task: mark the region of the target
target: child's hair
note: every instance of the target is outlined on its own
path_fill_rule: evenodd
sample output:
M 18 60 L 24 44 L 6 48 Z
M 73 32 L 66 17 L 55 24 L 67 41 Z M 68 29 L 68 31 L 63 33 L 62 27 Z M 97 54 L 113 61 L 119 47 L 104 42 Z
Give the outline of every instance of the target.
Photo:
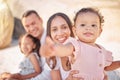
M 50 30 L 51 26 L 51 23 L 54 18 L 59 16 L 63 18 L 65 20 L 69 27 L 71 33 L 70 36 L 73 37 L 74 37 L 74 35 L 72 29 L 72 23 L 68 16 L 66 14 L 58 12 L 59 13 L 56 13 L 49 18 L 47 22 L 47 36 L 50 36 L 51 38 L 51 30 L 50 32 L 51 28 Z M 56 58 L 54 57 L 52 57 L 49 59 L 53 61 L 53 63 L 52 67 L 49 65 L 51 68 L 52 69 L 54 69 L 56 65 L 57 61 L 56 63 Z M 66 64 L 69 68 L 69 59 Z
M 47 22 L 47 36 L 50 36 L 51 38 L 51 33 L 50 29 L 51 27 L 51 23 L 54 18 L 58 16 L 62 17 L 67 23 L 69 27 L 71 33 L 70 36 L 73 37 L 74 37 L 74 35 L 72 29 L 72 23 L 68 16 L 66 14 L 62 13 L 55 13 L 55 14 L 51 16 Z
M 29 37 L 31 40 L 32 38 L 33 43 L 36 45 L 35 49 L 31 50 L 34 52 L 37 52 L 37 55 L 40 57 L 39 51 L 40 45 L 41 47 L 40 40 L 36 38 L 31 35 L 26 33 L 27 34 L 22 35 L 19 40 L 19 46 L 21 50 L 21 41 L 24 36 Z M 22 49 L 21 52 L 23 52 Z
M 104 19 L 102 18 L 104 18 L 101 14 L 98 9 L 92 8 L 83 8 L 77 12 L 74 18 L 74 26 L 75 24 L 75 23 L 79 14 L 83 14 L 89 12 L 96 14 L 99 18 L 100 22 L 100 24 L 101 26 L 103 22 L 104 24 Z

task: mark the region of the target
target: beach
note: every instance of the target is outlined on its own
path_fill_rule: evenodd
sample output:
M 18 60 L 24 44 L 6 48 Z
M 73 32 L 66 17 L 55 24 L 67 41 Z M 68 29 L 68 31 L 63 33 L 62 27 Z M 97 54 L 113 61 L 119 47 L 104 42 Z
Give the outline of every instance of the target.
M 105 22 L 103 26 L 103 30 L 101 35 L 96 42 L 97 43 L 103 46 L 108 50 L 109 50 L 114 54 L 112 54 L 114 58 L 113 59 L 114 61 L 119 60 L 120 60 L 120 34 L 119 36 L 120 28 L 120 0 L 73 0 L 75 1 L 69 0 L 28 0 L 19 0 L 17 3 L 17 0 L 8 0 L 8 4 L 10 7 L 14 16 L 20 19 L 21 16 L 24 11 L 32 9 L 36 10 L 43 19 L 44 25 L 43 23 L 45 30 L 46 28 L 46 24 L 47 20 L 53 13 L 58 12 L 63 12 L 67 14 L 71 19 L 72 21 L 73 19 L 73 17 L 77 11 L 83 7 L 90 7 L 90 6 L 94 7 L 98 7 L 104 16 Z M 19 70 L 18 66 L 23 57 L 22 53 L 20 51 L 18 44 L 18 40 L 13 39 L 9 47 L 0 50 L 0 73 L 4 72 L 8 72 L 15 73 L 19 71 Z M 107 72 L 107 73 L 109 77 L 109 80 L 120 80 L 120 69 L 116 69 L 118 70 Z M 30 5 L 31 3 L 32 5 L 32 6 Z M 15 6 L 17 7 L 14 7 Z
M 18 41 L 19 40 L 13 40 L 12 45 L 11 43 L 10 47 L 6 48 L 7 49 L 0 50 L 0 73 L 4 72 L 8 72 L 15 73 L 19 72 L 19 70 L 18 66 L 23 57 L 23 55 L 20 50 L 19 48 Z M 104 47 L 113 52 L 114 62 L 116 60 L 120 60 L 120 45 L 117 43 L 107 43 L 109 44 L 104 44 Z M 110 80 L 120 80 L 120 69 L 118 69 L 114 71 L 107 72 L 109 79 Z

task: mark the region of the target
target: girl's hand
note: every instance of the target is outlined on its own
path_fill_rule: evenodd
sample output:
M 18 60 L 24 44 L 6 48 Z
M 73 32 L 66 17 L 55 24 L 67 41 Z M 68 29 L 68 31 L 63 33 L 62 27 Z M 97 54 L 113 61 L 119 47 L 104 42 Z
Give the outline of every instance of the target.
M 80 72 L 77 70 L 72 70 L 69 74 L 69 76 L 65 79 L 68 80 L 84 80 L 84 79 L 79 77 L 75 77 L 72 75 L 77 74 Z

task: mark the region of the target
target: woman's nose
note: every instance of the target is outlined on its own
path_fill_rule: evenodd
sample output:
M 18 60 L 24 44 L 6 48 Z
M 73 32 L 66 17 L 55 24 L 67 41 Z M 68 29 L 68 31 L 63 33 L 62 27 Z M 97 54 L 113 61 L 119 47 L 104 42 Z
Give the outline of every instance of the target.
M 58 33 L 58 35 L 63 35 L 64 32 L 61 30 L 59 30 Z

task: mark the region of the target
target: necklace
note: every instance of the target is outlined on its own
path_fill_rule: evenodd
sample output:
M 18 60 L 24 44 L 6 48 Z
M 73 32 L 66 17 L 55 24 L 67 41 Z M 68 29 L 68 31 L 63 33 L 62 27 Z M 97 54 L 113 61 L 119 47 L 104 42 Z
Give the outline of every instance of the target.
M 50 57 L 52 58 L 47 58 L 46 60 L 48 64 L 51 69 L 54 69 L 56 65 L 56 58 L 54 57 Z

